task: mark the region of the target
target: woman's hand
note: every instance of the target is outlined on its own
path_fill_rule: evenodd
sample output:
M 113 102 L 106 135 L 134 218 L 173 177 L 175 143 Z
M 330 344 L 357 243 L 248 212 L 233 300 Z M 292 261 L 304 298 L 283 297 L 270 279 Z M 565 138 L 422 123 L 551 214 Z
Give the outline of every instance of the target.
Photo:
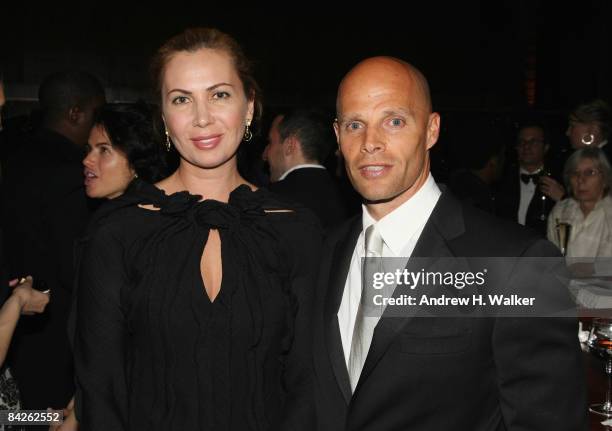
M 32 288 L 33 278 L 30 276 L 17 280 L 17 279 L 9 281 L 9 286 L 14 288 L 12 293 L 0 309 L 0 364 L 4 362 L 17 323 L 21 315 L 29 315 L 43 312 L 49 301 L 49 295 L 45 293 L 39 292 Z
M 77 431 L 79 428 L 78 422 L 76 418 L 74 407 L 74 396 L 70 401 L 67 407 L 63 409 L 64 417 L 63 423 L 60 425 L 54 425 L 50 426 L 49 431 Z
M 9 286 L 14 287 L 12 295 L 16 298 L 20 306 L 21 314 L 26 315 L 31 315 L 43 312 L 50 299 L 49 294 L 40 292 L 32 288 L 33 280 L 31 276 L 28 276 L 23 279 L 19 280 L 16 279 L 9 282 Z

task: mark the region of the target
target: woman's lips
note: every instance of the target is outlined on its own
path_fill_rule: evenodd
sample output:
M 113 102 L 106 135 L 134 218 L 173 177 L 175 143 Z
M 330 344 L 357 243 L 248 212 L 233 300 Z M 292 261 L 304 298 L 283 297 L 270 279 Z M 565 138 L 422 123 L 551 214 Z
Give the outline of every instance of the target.
M 96 174 L 91 171 L 87 169 L 84 172 L 84 178 L 85 176 L 84 182 L 85 186 L 89 186 L 94 180 L 98 178 Z
M 205 150 L 211 149 L 216 147 L 220 142 L 223 136 L 222 134 L 214 134 L 216 135 L 199 136 L 191 138 L 190 139 L 194 144 L 197 148 Z

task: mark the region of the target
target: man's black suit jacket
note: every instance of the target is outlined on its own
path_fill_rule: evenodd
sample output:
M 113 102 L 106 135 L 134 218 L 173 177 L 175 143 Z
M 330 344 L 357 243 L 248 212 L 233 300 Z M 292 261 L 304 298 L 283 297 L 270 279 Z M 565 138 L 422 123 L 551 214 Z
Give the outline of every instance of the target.
M 586 395 L 584 369 L 577 339 L 577 324 L 574 318 L 437 318 L 391 318 L 383 316 L 377 325 L 360 380 L 352 397 L 339 330 L 337 315 L 353 251 L 361 229 L 361 217 L 355 217 L 328 236 L 323 252 L 314 317 L 314 348 L 315 394 L 319 431 L 470 430 L 583 430 L 586 425 Z M 441 196 L 416 245 L 412 256 L 509 256 L 559 256 L 553 245 L 515 224 L 495 218 L 461 203 L 446 190 Z
M 518 222 L 518 211 L 520 203 L 520 180 L 518 166 L 500 184 L 496 195 L 496 214 L 502 217 Z M 537 186 L 534 194 L 529 204 L 525 221 L 525 225 L 537 231 L 542 237 L 546 237 L 547 227 L 547 219 L 548 215 L 556 203 L 556 202 L 545 196 Z M 560 175 L 553 175 L 554 179 L 562 183 L 560 179 Z
M 306 207 L 313 211 L 318 217 L 323 227 L 326 228 L 337 225 L 348 218 L 347 206 L 345 200 L 341 194 L 339 186 L 326 169 L 305 167 L 297 169 L 291 172 L 283 180 L 269 184 L 269 190 Z

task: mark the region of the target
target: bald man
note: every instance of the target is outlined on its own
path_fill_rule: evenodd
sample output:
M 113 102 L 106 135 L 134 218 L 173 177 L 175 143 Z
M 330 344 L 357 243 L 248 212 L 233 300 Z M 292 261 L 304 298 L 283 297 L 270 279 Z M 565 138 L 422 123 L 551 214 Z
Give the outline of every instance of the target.
M 320 431 L 517 430 L 581 430 L 586 426 L 586 393 L 575 319 L 525 318 L 422 317 L 408 314 L 392 317 L 389 306 L 380 314 L 365 313 L 362 266 L 370 265 L 360 258 L 367 256 L 404 258 L 410 267 L 413 258 L 488 256 L 508 257 L 559 256 L 555 248 L 527 231 L 464 205 L 436 184 L 430 172 L 429 151 L 439 138 L 440 116 L 432 110 L 427 80 L 416 68 L 396 58 L 374 57 L 357 64 L 341 81 L 337 98 L 337 118 L 334 128 L 350 181 L 363 198 L 362 213 L 329 235 L 323 254 L 314 317 L 314 372 L 318 422 Z M 499 287 L 512 294 L 527 287 L 520 284 Z M 572 306 L 568 294 L 559 286 L 562 305 Z

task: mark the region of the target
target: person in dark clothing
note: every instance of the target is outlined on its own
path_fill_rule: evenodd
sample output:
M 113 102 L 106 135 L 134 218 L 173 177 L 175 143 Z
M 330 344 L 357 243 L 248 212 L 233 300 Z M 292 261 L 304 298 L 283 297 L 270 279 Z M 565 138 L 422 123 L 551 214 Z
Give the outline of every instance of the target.
M 430 172 L 430 149 L 436 144 L 440 129 L 440 115 L 433 111 L 427 79 L 413 66 L 397 58 L 375 57 L 361 61 L 342 79 L 338 91 L 335 129 L 351 182 L 365 200 L 363 212 L 330 233 L 324 243 L 315 298 L 313 325 L 313 354 L 318 431 L 395 431 L 468 430 L 472 431 L 585 430 L 587 425 L 586 386 L 582 356 L 576 337 L 577 319 L 550 317 L 470 317 L 471 313 L 446 314 L 387 302 L 379 308 L 382 290 L 369 288 L 369 270 L 385 269 L 389 258 L 402 259 L 405 271 L 423 274 L 456 270 L 459 266 L 440 263 L 450 256 L 466 262 L 472 257 L 501 256 L 513 263 L 513 272 L 491 282 L 500 290 L 526 295 L 536 287 L 523 277 L 514 277 L 521 271 L 518 257 L 561 257 L 553 245 L 526 230 L 458 201 L 450 191 L 439 188 Z M 447 297 L 457 289 L 446 287 L 404 285 L 391 279 L 392 299 Z M 549 266 L 539 273 L 550 287 L 542 300 L 571 308 L 572 300 Z M 525 264 L 530 274 L 542 266 Z M 394 275 L 384 271 L 378 275 Z
M 4 130 L 3 129 L 2 122 L 2 112 L 6 101 L 4 89 L 4 82 L 2 70 L 0 68 L 0 131 Z
M 541 123 L 535 122 L 526 122 L 519 129 L 516 141 L 516 147 L 518 166 L 514 165 L 510 167 L 500 183 L 496 194 L 497 212 L 499 216 L 513 220 L 522 225 L 530 227 L 539 232 L 541 236 L 546 236 L 547 217 L 556 202 L 560 200 L 565 193 L 564 189 L 559 183 L 560 176 L 557 168 L 551 163 L 547 161 L 547 154 L 550 147 L 548 140 L 545 126 Z
M 60 72 L 49 75 L 39 87 L 39 101 L 42 114 L 42 128 L 6 162 L 2 190 L 2 218 L 7 254 L 8 271 L 13 278 L 29 274 L 39 283 L 52 291 L 52 299 L 45 314 L 33 317 L 20 323 L 9 359 L 19 384 L 23 409 L 63 408 L 70 399 L 74 390 L 72 353 L 69 346 L 66 326 L 70 307 L 73 278 L 73 243 L 86 225 L 90 212 L 90 205 L 84 193 L 82 162 L 84 147 L 93 123 L 93 110 L 104 102 L 104 89 L 96 78 L 85 72 Z
M 235 40 L 216 29 L 191 28 L 167 41 L 155 55 L 152 68 L 162 108 L 168 149 L 180 153 L 179 169 L 153 186 L 137 179 L 122 196 L 112 200 L 96 214 L 90 235 L 78 245 L 75 359 L 77 386 L 75 405 L 78 420 L 85 430 L 257 430 L 314 430 L 314 402 L 312 393 L 311 332 L 312 303 L 322 235 L 320 225 L 309 209 L 288 205 L 266 190 L 256 189 L 238 173 L 236 153 L 241 142 L 252 139 L 251 123 L 259 117 L 259 89 L 250 72 L 249 63 Z
M 496 207 L 494 191 L 494 184 L 500 177 L 503 170 L 504 158 L 504 144 L 493 130 L 488 131 L 480 130 L 481 140 L 472 141 L 472 150 L 463 154 L 465 168 L 453 172 L 450 176 L 448 185 L 454 195 L 469 204 L 492 214 L 496 214 Z
M 110 201 L 122 195 L 134 182 L 135 178 L 151 183 L 161 180 L 166 174 L 166 165 L 162 152 L 161 144 L 157 139 L 153 123 L 153 111 L 143 103 L 134 104 L 107 104 L 95 111 L 94 126 L 91 131 L 86 148 L 87 156 L 83 159 L 84 173 L 84 180 L 87 195 L 92 198 L 104 199 Z M 64 421 L 59 431 L 76 430 L 78 426 L 74 409 L 74 398 L 64 410 Z M 73 341 L 75 332 L 76 308 L 75 304 L 77 295 L 73 291 L 73 304 L 68 325 L 71 341 Z M 89 227 L 83 236 L 89 237 L 93 228 Z M 104 202 L 98 212 L 104 212 Z M 95 225 L 95 217 L 91 224 Z
M 325 228 L 338 224 L 347 218 L 346 202 L 336 181 L 323 165 L 323 161 L 327 158 L 334 146 L 334 138 L 330 122 L 316 112 L 305 110 L 295 110 L 295 111 L 279 115 L 273 120 L 268 136 L 268 144 L 263 153 L 263 158 L 269 163 L 271 184 L 269 190 L 309 208 L 317 215 Z
M 137 177 L 149 183 L 154 183 L 167 176 L 166 167 L 166 161 L 163 154 L 162 145 L 157 138 L 153 123 L 153 119 L 151 109 L 142 103 L 119 105 L 105 105 L 96 111 L 93 127 L 86 148 L 87 156 L 83 159 L 86 193 L 90 198 L 111 199 L 119 196 L 125 191 L 132 180 Z

